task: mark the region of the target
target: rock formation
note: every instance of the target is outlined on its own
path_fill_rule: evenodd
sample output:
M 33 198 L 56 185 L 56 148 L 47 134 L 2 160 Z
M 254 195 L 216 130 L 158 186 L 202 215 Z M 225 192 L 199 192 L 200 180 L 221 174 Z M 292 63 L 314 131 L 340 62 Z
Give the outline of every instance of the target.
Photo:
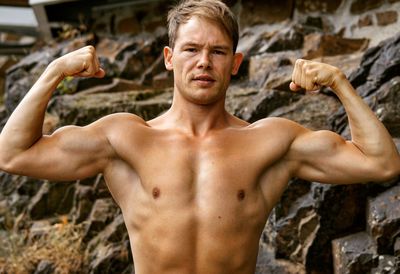
M 342 69 L 359 93 L 389 130 L 400 149 L 400 33 L 392 32 L 391 37 L 378 43 L 369 36 L 362 37 L 363 29 L 373 27 L 398 26 L 397 18 L 400 5 L 397 1 L 340 1 L 275 1 L 270 11 L 262 1 L 249 1 L 227 1 L 236 11 L 241 9 L 240 18 L 242 27 L 241 40 L 238 48 L 247 55 L 239 75 L 235 77 L 228 91 L 226 106 L 230 112 L 250 122 L 270 116 L 290 118 L 311 129 L 326 129 L 335 131 L 346 138 L 350 137 L 346 115 L 339 101 L 329 89 L 323 89 L 318 95 L 293 94 L 288 90 L 293 64 L 298 57 L 327 62 Z M 400 273 L 400 183 L 398 178 L 389 182 L 348 185 L 323 184 L 296 179 L 292 180 L 270 217 L 260 240 L 260 249 L 256 273 Z M 43 133 L 50 134 L 58 127 L 69 124 L 86 125 L 107 114 L 118 112 L 134 113 L 148 120 L 168 109 L 172 99 L 172 75 L 164 70 L 161 49 L 167 42 L 166 29 L 159 25 L 150 32 L 120 36 L 87 34 L 75 39 L 44 47 L 28 55 L 17 63 L 0 59 L 0 73 L 4 73 L 6 67 L 4 106 L 0 105 L 0 129 L 18 103 L 51 61 L 67 52 L 88 44 L 95 45 L 102 64 L 107 73 L 104 79 L 84 79 L 66 78 L 57 88 L 49 104 Z M 23 240 L 28 242 L 48 234 L 48 228 L 71 225 L 78 227 L 87 263 L 76 273 L 132 273 L 133 269 L 128 237 L 120 211 L 109 194 L 102 175 L 74 182 L 64 183 L 44 181 L 0 172 L 0 246 L 10 231 L 24 236 Z M 52 273 L 57 266 L 51 259 L 39 259 L 29 268 L 32 273 Z M 331 18 L 346 9 L 351 15 L 351 23 L 344 29 L 339 29 Z M 7 260 L 0 247 L 0 269 Z M 287 14 L 277 14 L 282 6 L 292 8 Z M 309 16 L 308 13 L 318 11 L 327 16 Z M 352 38 L 347 34 L 352 31 L 358 35 Z M 264 14 L 272 15 L 266 20 Z

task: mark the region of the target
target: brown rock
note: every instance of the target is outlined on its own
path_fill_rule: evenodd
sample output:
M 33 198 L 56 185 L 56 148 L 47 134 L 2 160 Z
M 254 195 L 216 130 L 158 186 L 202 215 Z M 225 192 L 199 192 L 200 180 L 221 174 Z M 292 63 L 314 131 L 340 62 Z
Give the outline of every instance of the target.
M 124 241 L 128 239 L 128 235 L 122 214 L 119 214 L 110 224 L 105 227 L 105 229 L 95 236 L 88 244 L 88 250 L 89 252 L 93 252 L 100 243 L 119 243 Z
M 226 107 L 228 111 L 245 120 L 251 122 L 267 117 L 272 112 L 278 108 L 289 105 L 290 104 L 301 98 L 301 96 L 290 92 L 274 90 L 269 90 L 263 89 L 260 91 L 254 88 L 242 88 L 235 86 L 231 86 L 228 91 L 226 103 Z
M 89 216 L 93 206 L 95 198 L 94 191 L 92 187 L 93 186 L 78 185 L 77 184 L 76 188 L 73 207 L 73 212 L 70 213 L 72 214 L 74 223 L 80 223 L 86 220 Z
M 152 80 L 152 87 L 156 89 L 161 89 L 172 88 L 174 85 L 173 73 L 169 71 L 164 71 L 154 76 Z
M 37 220 L 49 217 L 55 216 L 55 214 L 67 214 L 72 209 L 74 190 L 75 192 L 74 186 L 69 184 L 63 183 L 46 182 L 46 183 L 42 185 L 40 189 L 30 202 L 27 209 L 30 216 L 33 220 Z
M 88 224 L 85 230 L 85 235 L 83 241 L 87 242 L 91 239 L 107 226 L 114 219 L 117 214 L 119 210 L 118 206 L 115 203 L 112 198 L 107 198 L 101 199 L 96 200 L 93 206 L 88 220 Z
M 125 34 L 127 33 L 132 34 L 136 34 L 140 32 L 141 31 L 141 27 L 135 16 L 127 18 L 125 18 L 121 19 L 117 24 L 117 27 L 116 32 L 120 34 Z
M 290 261 L 283 260 L 275 258 L 275 254 L 272 247 L 264 244 L 260 244 L 255 274 L 285 273 L 289 273 L 304 274 L 306 273 L 304 265 L 294 263 Z
M 342 0 L 337 0 L 333 1 L 325 0 L 314 1 L 310 0 L 306 0 L 302 1 L 298 1 L 294 2 L 296 3 L 295 5 L 298 10 L 303 13 L 317 12 L 326 13 L 334 13 L 340 5 L 342 2 Z
M 369 41 L 368 39 L 350 39 L 341 37 L 337 35 L 326 34 L 320 33 L 312 33 L 305 36 L 304 40 L 303 55 L 305 59 L 311 59 L 323 56 L 329 56 L 349 54 L 351 53 L 363 51 L 367 48 Z
M 366 273 L 370 273 L 371 269 L 377 266 L 378 262 L 378 257 L 376 251 L 376 247 L 368 234 L 364 232 L 361 232 L 337 239 L 332 242 L 332 252 L 334 255 L 334 265 L 335 273 L 349 274 Z
M 312 61 L 316 61 L 321 62 L 328 64 L 329 64 L 338 68 L 348 77 L 349 77 L 351 73 L 359 67 L 363 54 L 363 52 L 356 52 L 358 53 L 345 54 L 341 55 L 329 56 L 324 56 L 312 59 Z
M 48 113 L 46 112 L 42 130 L 42 133 L 45 135 L 49 135 L 54 132 L 58 125 L 59 121 L 59 117 L 53 114 Z
M 250 1 L 242 1 L 242 8 L 239 21 L 242 27 L 247 26 L 264 23 L 274 23 L 283 21 L 291 17 L 293 6 L 293 0 L 280 0 L 282 1 L 275 0 L 266 2 L 259 0 L 254 0 Z
M 106 273 L 111 274 L 130 273 L 134 273 L 133 268 L 132 261 L 129 255 L 129 241 L 125 241 L 123 245 L 121 243 L 105 245 L 103 244 L 99 245 L 93 253 L 89 255 L 90 264 L 89 267 L 91 269 L 90 273 L 97 274 L 101 274 Z
M 270 116 L 286 118 L 297 122 L 310 129 L 316 130 L 320 129 L 324 129 L 331 130 L 331 126 L 328 119 L 332 113 L 334 113 L 339 109 L 340 105 L 339 101 L 333 97 L 320 94 L 315 95 L 306 95 L 302 97 L 291 105 L 287 106 L 277 109 L 270 114 Z
M 379 12 L 375 14 L 377 19 L 377 22 L 379 26 L 384 26 L 395 23 L 398 19 L 398 15 L 397 11 L 391 10 L 392 11 Z
M 368 26 L 372 26 L 373 24 L 372 16 L 369 14 L 363 16 L 359 19 L 357 24 L 359 28 L 365 27 Z
M 393 254 L 394 250 L 394 246 L 396 239 L 400 233 L 400 210 L 399 206 L 400 202 L 400 184 L 387 190 L 376 197 L 369 199 L 367 207 L 367 229 L 377 246 L 379 254 Z
M 352 4 L 350 9 L 351 13 L 356 14 L 360 14 L 366 11 L 374 9 L 380 7 L 383 3 L 384 5 L 385 0 L 354 0 Z
M 400 237 L 397 237 L 395 241 L 394 248 L 394 255 L 399 258 L 400 258 Z
M 134 39 L 123 36 L 119 36 L 119 37 L 115 39 L 107 38 L 102 38 L 96 46 L 96 52 L 99 57 L 103 57 L 108 59 L 109 61 L 113 63 L 116 59 L 119 54 L 125 50 L 131 47 L 134 47 L 134 45 L 136 41 Z
M 119 112 L 129 112 L 140 116 L 146 120 L 153 118 L 170 107 L 172 96 L 171 90 L 146 90 L 142 91 L 134 91 L 113 93 L 87 94 L 68 95 L 56 97 L 49 106 L 49 110 L 56 113 L 60 119 L 60 125 L 67 125 L 71 124 L 80 125 L 86 125 L 108 114 Z
M 284 52 L 270 53 L 266 53 L 259 55 L 251 56 L 249 62 L 249 66 L 248 77 L 250 82 L 255 84 L 259 87 L 263 87 L 269 89 L 273 89 L 281 86 L 282 82 L 286 83 L 288 81 L 287 77 L 287 73 L 282 72 L 283 74 L 282 76 L 281 71 L 285 70 L 287 65 L 292 72 L 295 60 L 301 57 L 300 51 L 286 51 Z M 277 78 L 284 79 L 283 81 L 277 81 Z M 274 84 L 274 82 L 279 82 L 279 84 Z

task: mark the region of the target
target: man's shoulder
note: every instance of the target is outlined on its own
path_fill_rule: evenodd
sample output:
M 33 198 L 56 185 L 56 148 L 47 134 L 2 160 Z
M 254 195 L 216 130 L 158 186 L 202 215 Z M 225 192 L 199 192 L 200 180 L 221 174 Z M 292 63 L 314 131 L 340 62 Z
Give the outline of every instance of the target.
M 107 136 L 114 135 L 125 135 L 123 136 L 131 135 L 130 133 L 138 134 L 138 133 L 143 131 L 143 129 L 148 128 L 147 123 L 140 117 L 134 114 L 128 113 L 115 113 L 103 117 L 91 124 L 90 127 L 94 129 L 94 130 L 98 130 Z
M 142 118 L 136 115 L 131 113 L 122 112 L 120 113 L 116 113 L 105 116 L 99 119 L 96 123 L 108 126 L 116 127 L 125 126 L 128 124 L 133 126 L 136 125 L 141 125 L 145 126 L 148 124 Z
M 268 118 L 261 119 L 253 123 L 248 127 L 257 129 L 274 130 L 293 130 L 295 131 L 302 127 L 302 126 L 295 122 L 291 120 L 285 118 L 279 117 L 266 117 Z

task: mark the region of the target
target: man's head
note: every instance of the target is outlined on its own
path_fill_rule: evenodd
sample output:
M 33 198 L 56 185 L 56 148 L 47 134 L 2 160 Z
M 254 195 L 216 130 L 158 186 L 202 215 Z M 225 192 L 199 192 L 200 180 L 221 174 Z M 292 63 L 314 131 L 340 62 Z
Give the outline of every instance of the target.
M 231 75 L 237 74 L 240 65 L 243 58 L 242 53 L 235 53 L 237 43 L 238 31 L 237 25 L 234 16 L 225 4 L 217 0 L 187 0 L 182 2 L 169 13 L 169 22 L 170 46 L 164 48 L 165 67 L 174 73 L 174 93 L 181 95 L 185 100 L 196 104 L 207 105 L 218 103 L 222 103 L 231 79 Z
M 168 12 L 168 25 L 169 47 L 174 48 L 180 25 L 187 23 L 188 20 L 195 16 L 207 20 L 213 21 L 221 26 L 231 39 L 233 52 L 235 52 L 237 47 L 239 36 L 239 27 L 236 18 L 229 8 L 222 2 L 218 0 L 183 0 Z

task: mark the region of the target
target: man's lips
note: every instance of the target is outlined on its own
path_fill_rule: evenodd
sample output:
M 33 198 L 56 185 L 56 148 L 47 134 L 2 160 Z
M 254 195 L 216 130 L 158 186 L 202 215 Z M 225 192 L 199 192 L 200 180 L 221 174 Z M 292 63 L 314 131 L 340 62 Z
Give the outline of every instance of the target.
M 201 74 L 203 75 L 198 75 L 193 77 L 194 82 L 195 81 L 208 82 L 214 82 L 215 80 L 214 78 L 206 74 Z

